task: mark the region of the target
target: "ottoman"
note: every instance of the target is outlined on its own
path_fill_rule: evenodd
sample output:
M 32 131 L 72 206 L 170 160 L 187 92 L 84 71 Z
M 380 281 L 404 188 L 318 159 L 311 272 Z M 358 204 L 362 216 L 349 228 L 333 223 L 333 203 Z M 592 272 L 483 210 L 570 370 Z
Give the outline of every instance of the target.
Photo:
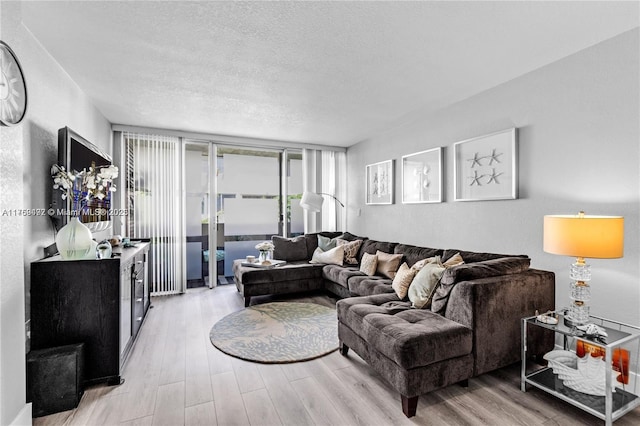
M 466 380 L 473 376 L 472 330 L 468 327 L 425 309 L 413 309 L 408 302 L 400 302 L 396 293 L 344 299 L 337 302 L 338 329 L 341 353 L 346 356 L 350 347 L 395 389 L 400 393 L 403 411 L 408 418 L 415 415 L 419 395 L 459 382 L 466 384 Z
M 316 290 L 324 288 L 322 276 L 322 264 L 311 264 L 307 261 L 289 262 L 287 264 L 269 269 L 242 266 L 243 260 L 235 260 L 233 263 L 233 269 L 237 290 L 244 296 L 245 307 L 249 306 L 251 297 L 265 295 L 274 295 Z

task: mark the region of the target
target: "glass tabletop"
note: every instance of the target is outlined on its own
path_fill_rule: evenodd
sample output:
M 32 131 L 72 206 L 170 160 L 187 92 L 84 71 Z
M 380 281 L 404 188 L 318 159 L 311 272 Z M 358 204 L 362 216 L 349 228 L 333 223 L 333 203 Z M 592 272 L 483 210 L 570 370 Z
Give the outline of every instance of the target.
M 623 343 L 628 340 L 637 336 L 639 334 L 622 331 L 605 325 L 600 325 L 598 321 L 592 321 L 607 333 L 606 337 L 589 336 L 575 326 L 569 323 L 561 312 L 552 312 L 557 315 L 558 324 L 549 324 L 538 320 L 536 316 L 526 318 L 527 323 L 542 327 L 567 336 L 575 337 L 594 344 L 606 347 L 612 347 Z

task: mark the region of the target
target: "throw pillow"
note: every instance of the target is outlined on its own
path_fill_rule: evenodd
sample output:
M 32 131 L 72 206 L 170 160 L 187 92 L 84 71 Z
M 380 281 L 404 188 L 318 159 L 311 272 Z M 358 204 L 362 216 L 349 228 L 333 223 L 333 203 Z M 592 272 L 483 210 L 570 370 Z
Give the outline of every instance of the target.
M 272 241 L 274 245 L 274 251 L 273 255 L 275 259 L 289 261 L 299 261 L 308 259 L 307 254 L 307 246 L 305 237 L 301 236 L 293 238 L 286 238 L 278 236 L 273 236 Z
M 337 246 L 344 246 L 344 262 L 348 264 L 357 264 L 358 262 L 356 257 L 359 249 L 362 243 L 362 240 L 349 241 L 340 238 L 336 238 Z
M 408 289 L 408 295 L 413 307 L 420 309 L 427 308 L 431 305 L 432 298 L 437 287 L 439 286 L 441 278 L 446 268 L 438 263 L 428 263 L 416 274 Z
M 324 251 L 319 247 L 315 250 L 311 259 L 310 263 L 331 264 L 335 264 L 341 266 L 343 265 L 344 257 L 344 246 L 339 246 L 327 251 Z
M 375 275 L 377 267 L 378 260 L 377 256 L 368 253 L 364 253 L 361 262 L 359 270 L 369 276 Z
M 447 268 L 449 268 L 460 265 L 464 263 L 464 261 L 460 253 L 456 253 L 455 255 L 450 258 L 445 262 L 442 264 Z
M 318 235 L 318 247 L 324 251 L 327 251 L 332 249 L 336 247 L 337 245 L 337 238 L 331 238 L 320 235 Z
M 433 256 L 435 257 L 431 257 L 417 261 L 411 268 L 417 271 L 420 271 L 426 264 L 435 263 L 440 263 L 440 256 Z
M 394 278 L 399 267 L 403 256 L 402 254 L 391 254 L 383 252 L 378 250 L 376 253 L 378 259 L 377 268 L 377 273 L 388 278 L 392 279 Z
M 392 283 L 392 287 L 395 291 L 398 296 L 401 300 L 407 296 L 407 292 L 411 283 L 415 276 L 417 272 L 416 270 L 410 268 L 406 262 L 401 265 L 396 274 L 394 278 Z

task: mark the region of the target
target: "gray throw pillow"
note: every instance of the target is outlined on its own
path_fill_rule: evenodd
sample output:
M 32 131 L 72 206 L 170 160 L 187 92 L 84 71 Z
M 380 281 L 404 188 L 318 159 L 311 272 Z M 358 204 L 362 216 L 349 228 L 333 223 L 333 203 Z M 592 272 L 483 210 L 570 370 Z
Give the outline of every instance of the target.
M 330 250 L 336 247 L 337 245 L 337 237 L 335 238 L 331 238 L 320 235 L 318 235 L 318 246 L 321 250 L 325 252 Z
M 282 260 L 290 262 L 295 261 L 308 260 L 307 246 L 306 241 L 304 236 L 301 236 L 293 238 L 286 238 L 278 236 L 273 236 L 272 241 L 274 245 L 274 251 L 273 255 L 275 259 Z

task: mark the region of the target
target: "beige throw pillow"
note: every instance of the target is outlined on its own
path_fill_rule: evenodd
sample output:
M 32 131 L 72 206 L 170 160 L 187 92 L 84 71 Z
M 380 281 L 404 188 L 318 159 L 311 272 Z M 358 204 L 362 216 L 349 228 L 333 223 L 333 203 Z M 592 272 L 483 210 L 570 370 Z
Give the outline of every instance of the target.
M 446 268 L 450 268 L 464 263 L 464 261 L 460 253 L 457 253 L 445 262 L 443 264 Z
M 334 264 L 342 266 L 344 261 L 344 246 L 338 246 L 334 248 L 325 252 L 320 247 L 316 248 L 310 261 L 310 263 L 330 264 Z
M 407 295 L 407 292 L 417 271 L 408 267 L 407 263 L 403 263 L 398 270 L 394 278 L 392 283 L 392 287 L 400 299 L 404 299 Z
M 440 264 L 436 263 L 430 263 L 425 265 L 415 276 L 408 289 L 408 296 L 414 308 L 422 309 L 430 307 L 433 295 L 446 268 Z
M 388 278 L 393 279 L 400 265 L 403 255 L 401 254 L 389 254 L 379 250 L 375 253 L 378 259 L 377 268 L 377 273 Z
M 344 262 L 348 264 L 352 264 L 354 265 L 358 263 L 356 256 L 360 247 L 362 243 L 362 240 L 358 240 L 350 241 L 338 238 L 336 241 L 338 246 L 344 246 Z
M 359 270 L 369 276 L 375 275 L 377 267 L 378 260 L 376 255 L 373 255 L 368 253 L 364 253 L 361 262 Z

